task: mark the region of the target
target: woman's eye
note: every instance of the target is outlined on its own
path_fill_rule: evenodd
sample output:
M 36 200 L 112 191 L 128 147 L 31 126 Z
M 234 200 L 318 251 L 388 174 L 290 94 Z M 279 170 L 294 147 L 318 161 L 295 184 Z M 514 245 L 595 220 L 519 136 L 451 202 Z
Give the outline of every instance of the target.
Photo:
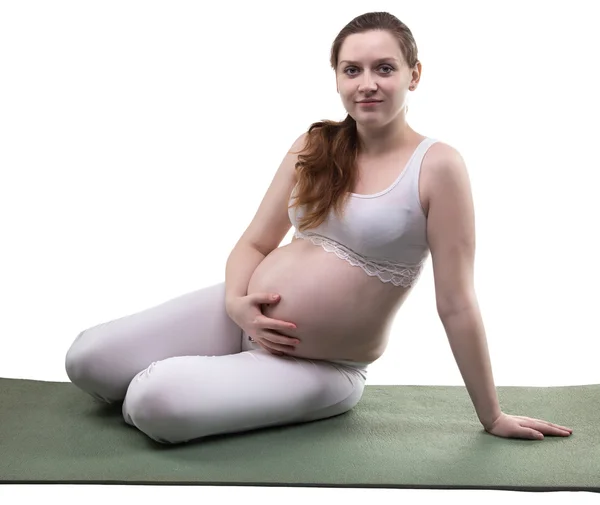
M 394 69 L 390 66 L 388 65 L 384 65 L 380 67 L 380 69 L 385 68 L 389 70 L 390 72 L 383 72 L 386 73 L 390 73 Z M 348 67 L 347 69 L 346 67 L 345 73 L 349 74 L 348 73 L 349 70 L 356 70 L 356 67 Z M 351 74 L 350 74 L 348 75 L 353 75 Z

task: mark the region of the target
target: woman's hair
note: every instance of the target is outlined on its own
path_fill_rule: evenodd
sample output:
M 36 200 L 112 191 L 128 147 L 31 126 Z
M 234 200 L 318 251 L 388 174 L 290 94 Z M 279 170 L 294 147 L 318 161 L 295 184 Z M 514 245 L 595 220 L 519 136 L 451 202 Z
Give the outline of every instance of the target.
M 298 230 L 300 231 L 319 226 L 326 218 L 331 208 L 340 216 L 357 178 L 356 159 L 360 148 L 357 135 L 356 122 L 349 114 L 340 122 L 325 120 L 312 123 L 307 132 L 305 146 L 299 153 L 297 162 L 295 166 L 298 180 L 294 201 L 288 208 L 306 206 L 306 214 L 298 219 Z M 370 12 L 359 16 L 350 21 L 339 33 L 332 44 L 330 62 L 333 71 L 337 70 L 340 48 L 349 35 L 375 30 L 385 30 L 396 38 L 406 61 L 410 68 L 414 68 L 418 62 L 417 47 L 412 34 L 408 27 L 392 14 L 385 12 Z

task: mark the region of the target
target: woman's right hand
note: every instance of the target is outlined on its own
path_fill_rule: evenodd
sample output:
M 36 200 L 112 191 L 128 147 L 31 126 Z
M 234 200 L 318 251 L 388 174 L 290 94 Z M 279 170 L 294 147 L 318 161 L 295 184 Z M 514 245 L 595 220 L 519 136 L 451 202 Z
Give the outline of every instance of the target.
M 280 334 L 277 330 L 284 331 L 296 328 L 295 324 L 270 318 L 261 313 L 261 305 L 277 303 L 280 299 L 279 294 L 275 300 L 272 293 L 253 293 L 253 294 L 235 298 L 228 305 L 228 313 L 232 320 L 239 326 L 258 344 L 266 350 L 275 355 L 282 355 L 295 349 L 295 345 L 299 343 L 298 339 Z

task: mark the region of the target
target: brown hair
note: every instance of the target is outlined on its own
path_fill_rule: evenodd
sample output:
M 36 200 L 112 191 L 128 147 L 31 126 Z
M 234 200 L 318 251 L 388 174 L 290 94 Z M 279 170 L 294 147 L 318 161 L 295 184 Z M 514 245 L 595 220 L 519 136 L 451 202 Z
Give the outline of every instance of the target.
M 307 132 L 305 146 L 299 153 L 297 162 L 295 166 L 298 177 L 298 184 L 293 203 L 288 208 L 307 206 L 307 212 L 298 221 L 298 231 L 319 226 L 326 218 L 332 207 L 338 218 L 355 184 L 357 175 L 356 160 L 360 148 L 355 121 L 349 113 L 344 120 L 340 122 L 325 120 L 312 123 Z M 387 12 L 370 12 L 356 17 L 345 26 L 336 37 L 331 48 L 330 64 L 335 72 L 337 68 L 340 48 L 348 35 L 375 30 L 386 30 L 395 37 L 410 68 L 414 68 L 418 61 L 418 50 L 412 34 L 408 27 L 393 15 Z

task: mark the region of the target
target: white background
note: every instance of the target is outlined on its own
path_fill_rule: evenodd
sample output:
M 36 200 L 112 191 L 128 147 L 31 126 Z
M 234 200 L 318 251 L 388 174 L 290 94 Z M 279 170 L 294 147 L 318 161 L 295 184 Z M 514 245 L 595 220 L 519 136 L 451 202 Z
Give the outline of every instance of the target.
M 477 241 L 475 280 L 497 386 L 555 386 L 599 383 L 598 354 L 600 331 L 597 315 L 599 273 L 597 120 L 599 114 L 597 48 L 599 40 L 590 2 L 506 2 L 302 1 L 271 7 L 268 2 L 141 2 L 117 1 L 4 2 L 0 4 L 0 209 L 2 232 L 0 271 L 0 377 L 67 381 L 63 358 L 79 331 L 224 280 L 227 256 L 250 222 L 278 166 L 294 139 L 316 120 L 345 118 L 328 57 L 334 37 L 353 17 L 369 11 L 388 10 L 408 25 L 416 39 L 423 68 L 420 86 L 410 96 L 408 121 L 418 132 L 454 145 L 466 159 L 475 202 Z M 128 496 L 139 500 L 186 499 L 255 496 L 265 504 L 294 499 L 344 499 L 354 504 L 371 498 L 386 504 L 401 498 L 457 498 L 464 503 L 510 499 L 518 503 L 560 503 L 567 493 L 536 494 L 488 491 L 369 490 L 110 486 L 2 486 L 0 497 L 55 496 L 74 504 L 85 495 L 87 504 Z M 368 384 L 464 385 L 435 309 L 432 268 L 430 259 L 416 288 L 397 316 L 387 353 L 370 367 Z M 569 494 L 571 503 L 587 503 L 588 493 Z M 291 241 L 293 227 L 281 245 Z

